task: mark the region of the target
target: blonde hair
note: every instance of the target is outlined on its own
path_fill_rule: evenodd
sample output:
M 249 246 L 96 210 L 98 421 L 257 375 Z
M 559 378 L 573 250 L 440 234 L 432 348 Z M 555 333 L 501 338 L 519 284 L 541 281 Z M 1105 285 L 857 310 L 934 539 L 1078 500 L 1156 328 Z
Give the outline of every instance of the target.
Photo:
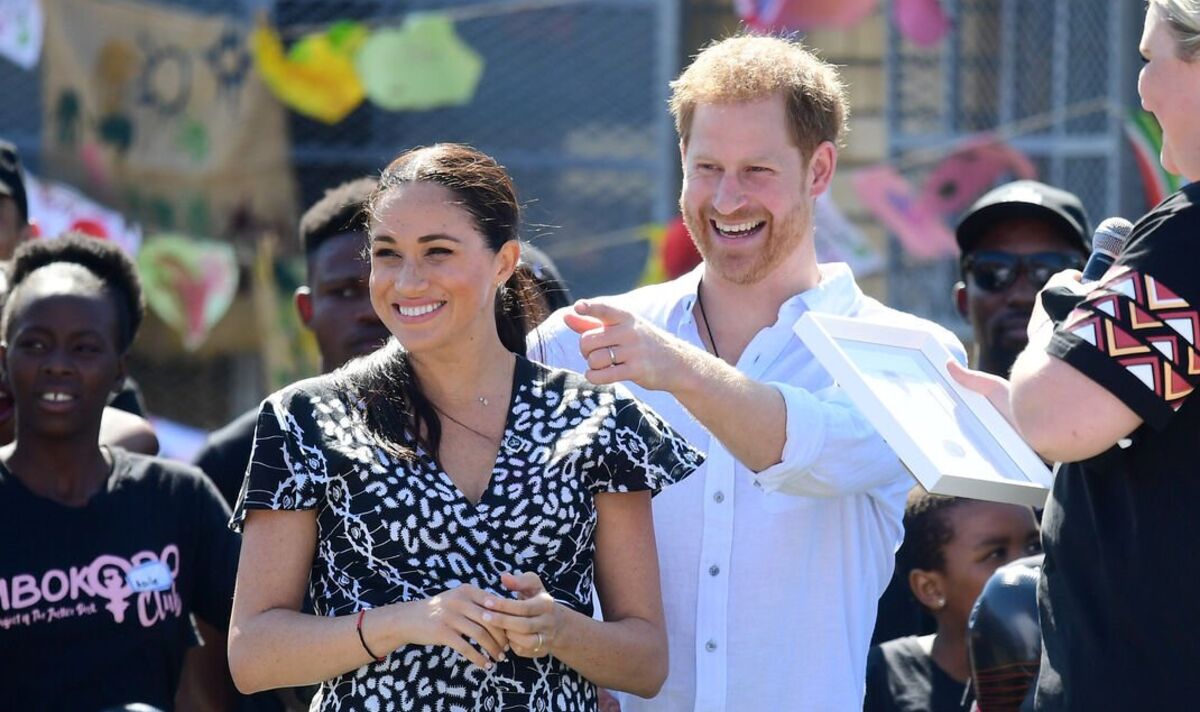
M 681 140 L 687 145 L 696 105 L 704 103 L 713 104 L 736 103 L 766 99 L 776 95 L 784 96 L 792 139 L 807 158 L 823 140 L 839 146 L 847 130 L 846 123 L 849 112 L 844 86 L 835 67 L 823 61 L 797 41 L 779 37 L 744 34 L 714 42 L 702 50 L 687 69 L 671 84 L 670 108 Z
M 1159 11 L 1160 17 L 1168 24 L 1176 43 L 1176 53 L 1179 58 L 1187 62 L 1193 62 L 1200 54 L 1200 0 L 1151 0 L 1151 5 Z

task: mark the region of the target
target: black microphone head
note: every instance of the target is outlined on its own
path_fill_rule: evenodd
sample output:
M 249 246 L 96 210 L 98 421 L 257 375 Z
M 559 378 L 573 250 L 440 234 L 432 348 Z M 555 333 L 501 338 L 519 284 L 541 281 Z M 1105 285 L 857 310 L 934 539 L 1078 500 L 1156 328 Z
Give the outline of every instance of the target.
M 1133 228 L 1133 223 L 1121 217 L 1112 217 L 1101 222 L 1094 232 L 1092 243 L 1093 252 L 1103 253 L 1113 258 L 1117 257 L 1120 253 Z

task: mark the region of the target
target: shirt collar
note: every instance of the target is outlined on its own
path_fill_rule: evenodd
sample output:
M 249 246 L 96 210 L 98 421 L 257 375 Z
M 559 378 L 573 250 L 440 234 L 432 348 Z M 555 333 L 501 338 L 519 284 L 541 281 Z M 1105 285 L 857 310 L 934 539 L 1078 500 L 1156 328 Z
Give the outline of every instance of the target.
M 671 282 L 671 291 L 669 299 L 671 303 L 671 316 L 677 319 L 680 325 L 685 324 L 693 320 L 693 308 L 697 299 L 699 284 L 704 272 L 704 265 L 702 261 L 695 268 Z
M 814 287 L 789 300 L 788 304 L 797 299 L 802 300 L 808 309 L 815 312 L 833 314 L 850 314 L 856 311 L 864 296 L 854 279 L 853 274 L 848 264 L 842 262 L 818 264 L 822 280 Z
M 816 286 L 786 300 L 779 311 L 781 316 L 798 309 L 833 314 L 852 314 L 864 297 L 855 280 L 848 264 L 841 262 L 818 264 L 821 280 Z M 704 264 L 703 263 L 671 282 L 669 299 L 671 315 L 682 325 L 693 320 L 693 310 L 697 297 L 699 284 L 704 272 Z

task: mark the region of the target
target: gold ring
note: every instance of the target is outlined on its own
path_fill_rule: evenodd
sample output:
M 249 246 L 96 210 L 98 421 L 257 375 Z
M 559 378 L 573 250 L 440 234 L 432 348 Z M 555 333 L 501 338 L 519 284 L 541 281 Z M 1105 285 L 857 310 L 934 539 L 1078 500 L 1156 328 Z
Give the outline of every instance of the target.
M 607 347 L 610 356 L 611 366 L 614 366 L 618 365 L 615 355 L 614 347 L 612 346 Z
M 541 632 L 537 632 L 537 643 L 533 650 L 535 653 L 541 650 L 544 642 L 544 638 Z

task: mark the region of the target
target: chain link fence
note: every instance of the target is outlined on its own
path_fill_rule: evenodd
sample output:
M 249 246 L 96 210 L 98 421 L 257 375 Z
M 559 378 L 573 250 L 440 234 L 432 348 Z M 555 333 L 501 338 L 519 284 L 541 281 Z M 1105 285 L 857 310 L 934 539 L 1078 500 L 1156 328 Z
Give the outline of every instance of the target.
M 526 210 L 525 235 L 556 259 L 567 282 L 578 296 L 617 292 L 633 288 L 646 262 L 648 246 L 639 229 L 648 224 L 665 222 L 675 213 L 678 191 L 676 138 L 666 107 L 668 84 L 679 66 L 680 3 L 657 0 L 342 0 L 150 0 L 154 5 L 226 18 L 247 32 L 262 15 L 288 42 L 342 20 L 358 20 L 374 28 L 397 27 L 412 13 L 439 12 L 453 20 L 459 37 L 484 59 L 484 70 L 475 95 L 467 106 L 412 112 L 392 112 L 365 102 L 343 120 L 330 126 L 290 112 L 291 157 L 303 207 L 315 202 L 327 188 L 349 179 L 378 172 L 397 154 L 410 147 L 442 141 L 467 142 L 493 155 L 512 172 Z M 218 425 L 263 395 L 257 381 L 244 375 L 255 354 L 218 354 L 208 358 L 136 359 L 151 410 L 200 428 Z M 29 169 L 39 173 L 43 114 L 39 73 L 0 61 L 0 135 L 17 142 Z M 177 397 L 180 392 L 192 394 L 187 402 Z
M 1110 214 L 1135 218 L 1145 211 L 1141 186 L 1123 130 L 1128 110 L 1136 105 L 1136 53 L 1142 18 L 1141 5 L 1125 0 L 942 0 L 957 29 L 935 48 L 919 48 L 903 38 L 891 22 L 885 63 L 889 94 L 885 107 L 890 159 L 917 186 L 937 162 L 964 141 L 982 132 L 997 135 L 1032 160 L 1041 181 L 1073 191 L 1082 198 L 1094 226 Z M 926 316 L 965 332 L 966 326 L 951 306 L 950 291 L 959 274 L 956 259 L 923 264 L 908 257 L 893 239 L 889 252 L 888 297 L 892 306 Z

